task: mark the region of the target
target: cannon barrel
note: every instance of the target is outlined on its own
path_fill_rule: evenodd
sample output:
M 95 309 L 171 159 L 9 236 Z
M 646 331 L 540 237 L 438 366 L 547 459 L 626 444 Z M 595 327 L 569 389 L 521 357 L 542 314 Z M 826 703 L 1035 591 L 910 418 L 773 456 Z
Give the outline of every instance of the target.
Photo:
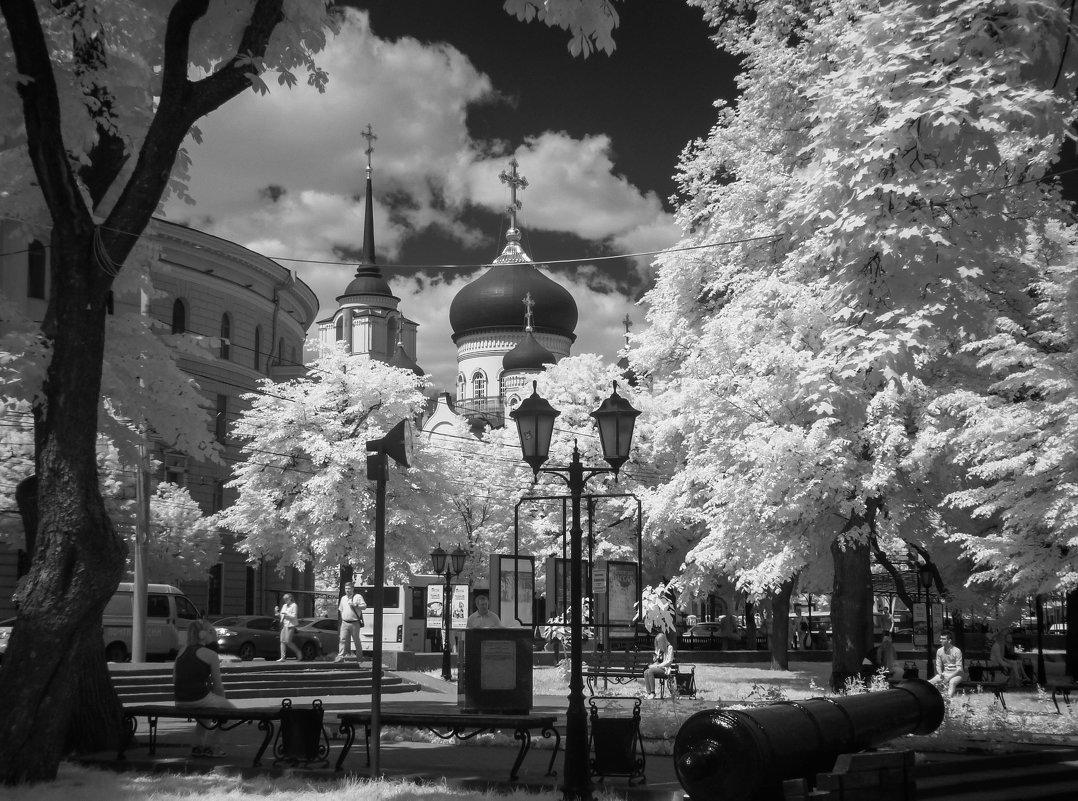
M 894 689 L 839 698 L 816 698 L 804 701 L 781 702 L 751 710 L 704 710 L 687 718 L 675 738 L 673 756 L 678 779 L 693 801 L 768 801 L 783 798 L 782 781 L 793 778 L 811 779 L 815 774 L 830 770 L 839 754 L 861 750 L 905 734 L 927 734 L 936 730 L 944 718 L 944 702 L 938 690 L 926 681 L 915 679 L 901 682 Z

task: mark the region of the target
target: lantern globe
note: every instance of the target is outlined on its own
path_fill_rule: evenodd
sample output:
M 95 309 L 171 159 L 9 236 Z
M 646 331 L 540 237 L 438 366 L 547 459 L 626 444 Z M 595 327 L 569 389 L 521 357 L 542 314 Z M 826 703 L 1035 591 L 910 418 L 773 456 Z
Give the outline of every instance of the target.
M 451 568 L 452 572 L 456 575 L 458 575 L 463 571 L 467 553 L 458 545 L 455 550 L 450 554 Z
M 628 458 L 631 447 L 636 418 L 641 412 L 633 407 L 627 400 L 617 393 L 617 381 L 613 381 L 613 393 L 590 415 L 595 419 L 598 427 L 603 456 L 616 474 Z
M 447 555 L 445 550 L 441 548 L 439 544 L 431 553 L 432 564 L 433 564 L 435 574 L 442 575 L 445 571 L 446 559 Z
M 536 475 L 548 458 L 554 423 L 560 412 L 552 407 L 550 403 L 536 393 L 537 382 L 533 381 L 533 393 L 516 407 L 510 414 L 516 423 L 520 439 L 523 460 L 529 464 Z

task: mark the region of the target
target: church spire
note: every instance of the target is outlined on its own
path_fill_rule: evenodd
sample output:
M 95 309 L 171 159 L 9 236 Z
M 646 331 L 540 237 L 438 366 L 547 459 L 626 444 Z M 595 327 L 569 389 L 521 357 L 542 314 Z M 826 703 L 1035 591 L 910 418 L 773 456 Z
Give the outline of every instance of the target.
M 510 225 L 509 234 L 518 234 L 516 214 L 522 207 L 522 203 L 517 197 L 517 191 L 527 188 L 528 182 L 526 178 L 518 173 L 518 163 L 514 156 L 509 163 L 511 171 L 503 170 L 499 175 L 500 181 L 510 187 L 511 201 L 507 209 L 510 219 Z
M 374 238 L 373 192 L 372 185 L 372 163 L 373 143 L 378 137 L 373 134 L 372 127 L 368 122 L 367 129 L 359 134 L 367 140 L 367 147 L 365 151 L 367 158 L 365 212 L 363 238 L 362 261 L 367 264 L 376 264 Z

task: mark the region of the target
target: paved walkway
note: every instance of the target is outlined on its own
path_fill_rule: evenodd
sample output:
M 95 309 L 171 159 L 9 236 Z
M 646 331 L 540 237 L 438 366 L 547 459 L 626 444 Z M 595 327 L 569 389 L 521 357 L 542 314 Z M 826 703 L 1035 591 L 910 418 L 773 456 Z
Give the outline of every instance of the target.
M 560 752 L 554 766 L 557 776 L 545 776 L 554 742 L 534 735 L 531 748 L 520 769 L 518 782 L 509 783 L 508 777 L 519 748 L 509 732 L 507 746 L 449 742 L 382 741 L 380 754 L 381 772 L 385 778 L 438 783 L 444 780 L 453 785 L 502 791 L 518 788 L 555 790 L 560 788 L 564 751 Z M 252 762 L 263 735 L 251 724 L 220 734 L 220 744 L 229 756 L 220 759 L 190 758 L 193 724 L 176 720 L 160 720 L 158 728 L 158 746 L 155 757 L 149 757 L 146 746 L 146 719 L 139 719 L 135 746 L 129 749 L 124 763 L 117 763 L 114 752 L 100 752 L 83 759 L 85 763 L 114 769 L 139 771 L 222 772 L 247 776 L 292 774 L 318 779 L 331 779 L 342 776 L 332 770 L 344 744 L 344 739 L 330 739 L 330 768 L 310 770 L 273 767 L 272 746 L 262 758 L 262 768 L 252 768 Z M 682 801 L 684 792 L 676 778 L 670 754 L 646 755 L 646 784 L 630 787 L 624 777 L 609 778 L 595 787 L 605 786 L 634 801 Z M 425 674 L 397 671 L 397 675 L 421 685 L 421 691 L 383 697 L 382 709 L 400 711 L 457 711 L 456 684 L 446 684 Z M 325 698 L 325 730 L 333 733 L 337 710 L 370 710 L 370 695 Z M 341 772 L 348 777 L 369 778 L 361 731 L 357 736 Z M 564 749 L 565 697 L 535 696 L 532 713 L 556 715 Z M 234 702 L 241 707 L 268 706 L 266 699 L 241 699 Z M 296 707 L 306 706 L 299 699 Z

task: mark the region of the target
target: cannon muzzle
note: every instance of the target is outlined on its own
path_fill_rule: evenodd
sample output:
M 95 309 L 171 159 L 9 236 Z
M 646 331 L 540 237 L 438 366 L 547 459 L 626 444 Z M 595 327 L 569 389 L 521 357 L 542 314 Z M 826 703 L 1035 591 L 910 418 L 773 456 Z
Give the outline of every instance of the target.
M 688 717 L 675 738 L 673 754 L 678 779 L 693 801 L 782 801 L 782 781 L 793 778 L 811 779 L 815 774 L 830 770 L 839 754 L 862 750 L 906 734 L 927 734 L 936 730 L 944 718 L 944 702 L 938 690 L 926 681 L 914 679 L 901 682 L 892 690 L 841 697 L 782 702 L 751 710 L 705 710 Z

